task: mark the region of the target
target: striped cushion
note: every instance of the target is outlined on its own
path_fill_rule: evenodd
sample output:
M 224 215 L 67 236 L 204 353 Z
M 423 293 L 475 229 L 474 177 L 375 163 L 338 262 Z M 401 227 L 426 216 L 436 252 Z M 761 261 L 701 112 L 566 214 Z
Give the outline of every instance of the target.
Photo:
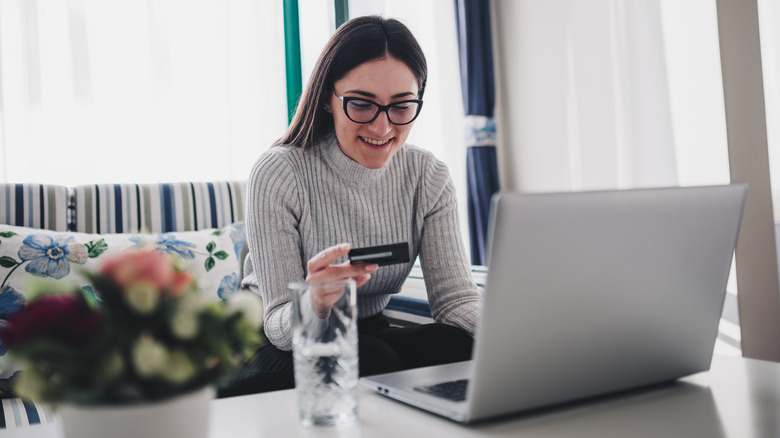
M 11 429 L 31 425 L 52 423 L 55 419 L 55 415 L 46 403 L 33 403 L 17 398 L 8 398 L 0 400 L 0 429 Z
M 90 233 L 121 233 L 134 232 L 160 233 L 178 231 L 193 231 L 210 228 L 219 228 L 244 219 L 245 182 L 222 182 L 169 183 L 161 184 L 112 184 L 79 186 L 74 188 L 75 206 L 74 231 Z
M 4 224 L 59 231 L 67 231 L 68 205 L 68 188 L 64 186 L 40 184 L 0 184 L 0 223 Z

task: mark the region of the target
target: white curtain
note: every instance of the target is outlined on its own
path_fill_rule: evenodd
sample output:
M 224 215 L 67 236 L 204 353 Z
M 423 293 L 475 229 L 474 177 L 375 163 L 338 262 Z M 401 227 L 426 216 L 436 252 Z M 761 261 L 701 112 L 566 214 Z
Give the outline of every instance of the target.
M 227 179 L 245 179 L 253 162 L 286 128 L 282 3 L 252 0 L 147 0 L 2 0 L 0 10 L 0 182 L 39 182 L 72 185 L 90 183 L 155 182 Z
M 764 92 L 765 100 L 768 152 L 775 231 L 775 243 L 778 255 L 778 272 L 780 272 L 780 0 L 758 0 L 759 23 Z
M 548 191 L 702 184 L 728 182 L 728 166 L 714 1 L 690 0 L 683 2 L 652 0 L 637 2 L 629 0 L 549 0 L 544 2 L 521 0 L 512 2 L 494 1 L 499 49 L 499 129 L 504 187 L 526 191 Z
M 408 141 L 431 151 L 447 165 L 455 185 L 460 215 L 461 234 L 467 249 L 469 244 L 466 183 L 466 151 L 463 107 L 458 54 L 456 23 L 453 0 L 356 0 L 349 3 L 350 18 L 372 14 L 398 19 L 406 25 L 416 37 L 426 57 L 429 75 L 424 97 L 425 105 L 410 134 Z
M 780 169 L 780 19 L 780 0 L 759 0 L 757 4 L 759 13 L 760 38 L 763 74 L 767 125 L 768 149 L 769 154 L 774 215 L 777 226 L 776 230 L 780 232 Z M 775 237 L 780 241 L 780 234 Z
M 588 0 L 492 1 L 497 49 L 499 155 L 503 188 L 528 192 L 585 190 L 661 186 L 722 184 L 730 181 L 715 0 Z M 723 340 L 717 347 L 720 353 L 738 354 L 739 329 L 736 323 L 736 277 L 732 269 L 721 334 Z

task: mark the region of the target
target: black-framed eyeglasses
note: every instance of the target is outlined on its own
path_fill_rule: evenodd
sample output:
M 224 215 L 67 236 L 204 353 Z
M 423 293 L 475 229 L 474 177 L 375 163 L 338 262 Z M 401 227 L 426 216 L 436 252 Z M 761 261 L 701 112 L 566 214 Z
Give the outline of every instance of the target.
M 365 124 L 373 122 L 381 112 L 386 112 L 389 122 L 395 125 L 405 125 L 414 121 L 419 114 L 424 101 L 417 99 L 413 99 L 394 102 L 388 105 L 380 105 L 373 101 L 358 97 L 347 97 L 339 96 L 334 90 L 334 95 L 342 101 L 343 105 L 343 109 L 348 118 L 355 123 Z

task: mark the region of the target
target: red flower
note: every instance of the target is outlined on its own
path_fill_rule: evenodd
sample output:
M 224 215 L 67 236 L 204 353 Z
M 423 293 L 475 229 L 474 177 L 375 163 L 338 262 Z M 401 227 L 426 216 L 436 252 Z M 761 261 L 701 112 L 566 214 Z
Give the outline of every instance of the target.
M 25 308 L 11 318 L 7 327 L 0 333 L 0 337 L 9 349 L 34 341 L 44 339 L 56 340 L 69 343 L 81 343 L 90 338 L 95 331 L 99 329 L 102 319 L 100 314 L 89 307 L 87 303 L 78 295 L 63 295 L 45 295 L 27 304 Z

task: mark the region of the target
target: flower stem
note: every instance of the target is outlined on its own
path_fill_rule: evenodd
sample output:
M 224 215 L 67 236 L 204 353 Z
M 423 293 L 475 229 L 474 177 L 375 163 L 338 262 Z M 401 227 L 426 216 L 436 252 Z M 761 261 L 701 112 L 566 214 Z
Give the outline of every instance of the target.
M 22 265 L 23 262 L 20 262 L 9 271 L 2 283 L 1 285 L 0 283 L 0 288 L 4 287 L 6 283 L 11 275 L 18 267 Z

